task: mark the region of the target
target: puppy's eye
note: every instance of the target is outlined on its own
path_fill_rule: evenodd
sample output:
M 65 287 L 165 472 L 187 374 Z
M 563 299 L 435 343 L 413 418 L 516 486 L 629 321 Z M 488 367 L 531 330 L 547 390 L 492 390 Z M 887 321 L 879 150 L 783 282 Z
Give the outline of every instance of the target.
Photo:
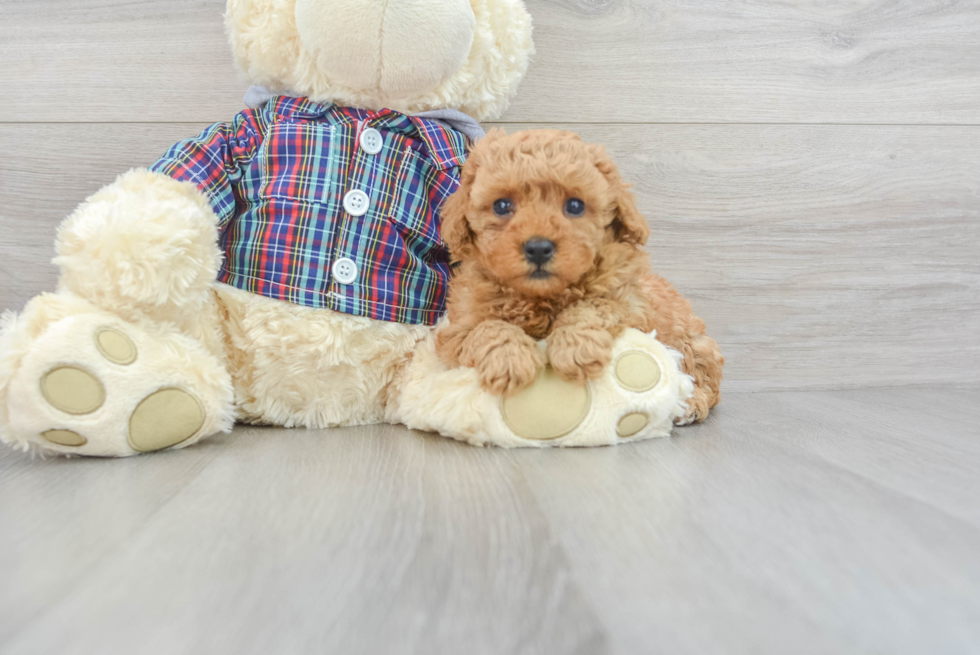
M 564 208 L 564 213 L 569 217 L 580 217 L 584 215 L 586 208 L 585 202 L 577 198 L 571 198 L 566 201 Z
M 495 200 L 493 207 L 494 214 L 499 217 L 504 217 L 513 213 L 513 204 L 511 200 L 506 198 Z

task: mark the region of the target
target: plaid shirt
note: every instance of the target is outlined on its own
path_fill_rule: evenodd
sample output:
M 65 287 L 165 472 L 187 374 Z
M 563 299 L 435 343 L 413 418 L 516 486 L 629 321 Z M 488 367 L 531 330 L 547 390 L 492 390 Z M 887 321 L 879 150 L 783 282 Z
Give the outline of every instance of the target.
M 230 124 L 214 124 L 197 137 L 177 143 L 150 169 L 195 185 L 207 196 L 218 218 L 224 261 L 218 280 L 241 289 L 302 305 L 402 323 L 433 325 L 444 312 L 449 273 L 449 254 L 440 237 L 439 207 L 459 186 L 459 169 L 466 157 L 466 137 L 433 121 L 384 109 L 376 112 L 314 103 L 306 99 L 276 96 L 263 108 L 244 111 Z M 366 213 L 358 217 L 345 210 L 344 198 L 351 190 L 363 190 L 369 200 Z M 366 128 L 376 129 L 383 137 L 382 151 L 371 155 L 359 142 Z M 343 274 L 338 276 L 335 263 L 343 258 Z M 357 279 L 349 281 L 352 261 Z

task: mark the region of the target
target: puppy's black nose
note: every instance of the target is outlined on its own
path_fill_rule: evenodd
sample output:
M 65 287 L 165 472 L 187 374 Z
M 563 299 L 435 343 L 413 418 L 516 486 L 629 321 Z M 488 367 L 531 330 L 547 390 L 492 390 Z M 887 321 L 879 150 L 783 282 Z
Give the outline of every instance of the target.
M 523 248 L 527 261 L 533 264 L 540 266 L 546 263 L 552 259 L 556 250 L 556 246 L 553 241 L 539 237 L 533 237 L 523 244 Z

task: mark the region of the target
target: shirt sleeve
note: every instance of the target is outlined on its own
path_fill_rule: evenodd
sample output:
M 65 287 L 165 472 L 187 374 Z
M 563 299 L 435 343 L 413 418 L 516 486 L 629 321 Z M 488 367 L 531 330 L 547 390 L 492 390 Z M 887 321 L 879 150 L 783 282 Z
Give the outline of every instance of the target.
M 206 196 L 219 219 L 219 228 L 225 227 L 234 215 L 236 206 L 234 187 L 242 174 L 242 168 L 249 163 L 261 144 L 262 134 L 257 110 L 247 110 L 237 115 L 232 123 L 217 123 L 207 128 L 198 136 L 181 141 L 170 148 L 150 169 L 177 180 L 192 182 Z

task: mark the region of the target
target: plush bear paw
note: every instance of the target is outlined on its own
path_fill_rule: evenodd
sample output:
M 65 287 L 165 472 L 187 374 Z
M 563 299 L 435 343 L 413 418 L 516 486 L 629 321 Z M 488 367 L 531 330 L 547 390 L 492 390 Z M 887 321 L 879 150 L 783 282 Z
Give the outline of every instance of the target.
M 198 342 L 170 328 L 154 325 L 136 326 L 107 313 L 97 312 L 65 317 L 46 326 L 31 343 L 20 342 L 22 353 L 18 366 L 6 383 L 6 414 L 5 439 L 26 447 L 32 445 L 49 452 L 96 456 L 124 456 L 190 445 L 206 436 L 230 428 L 233 421 L 231 380 L 219 361 Z M 16 340 L 19 335 L 4 334 L 5 344 Z
M 490 444 L 509 447 L 586 446 L 608 445 L 669 435 L 675 420 L 687 414 L 694 381 L 680 369 L 681 355 L 656 340 L 654 336 L 630 329 L 625 331 L 612 345 L 609 362 L 597 377 L 586 382 L 567 381 L 550 364 L 542 369 L 533 383 L 512 396 L 491 394 L 479 387 L 477 370 L 465 367 L 446 369 L 437 359 L 431 339 L 420 344 L 404 376 L 400 392 L 391 407 L 388 418 L 413 428 L 432 431 L 477 445 Z M 539 345 L 542 351 L 548 346 L 542 341 Z
M 683 400 L 690 395 L 690 380 L 679 371 L 677 357 L 661 344 L 650 337 L 633 330 L 608 348 L 609 363 L 588 383 L 571 380 L 549 365 L 535 384 L 513 397 L 501 399 L 500 410 L 505 425 L 517 438 L 533 441 L 557 441 L 556 445 L 593 445 L 592 442 L 609 443 L 668 434 L 673 421 L 685 411 Z M 548 344 L 549 356 L 554 350 L 554 344 Z M 568 352 L 567 348 L 561 347 L 556 352 Z

